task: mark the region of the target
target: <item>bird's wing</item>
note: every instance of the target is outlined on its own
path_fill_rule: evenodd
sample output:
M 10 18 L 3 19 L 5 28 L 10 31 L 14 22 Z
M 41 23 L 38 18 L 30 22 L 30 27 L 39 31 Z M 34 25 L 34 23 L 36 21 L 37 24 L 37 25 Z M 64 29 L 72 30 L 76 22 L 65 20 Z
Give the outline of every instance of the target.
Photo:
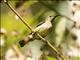
M 43 24 L 45 22 L 43 21 L 38 24 L 37 23 L 37 27 Z

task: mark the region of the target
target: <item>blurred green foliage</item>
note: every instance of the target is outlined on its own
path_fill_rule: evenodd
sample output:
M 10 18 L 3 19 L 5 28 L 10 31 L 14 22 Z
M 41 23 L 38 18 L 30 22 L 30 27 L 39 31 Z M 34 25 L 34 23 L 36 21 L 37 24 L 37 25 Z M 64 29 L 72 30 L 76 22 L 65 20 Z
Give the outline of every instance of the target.
M 50 14 L 55 14 L 54 11 L 51 10 L 43 5 L 38 1 L 26 1 L 22 6 L 14 10 L 18 10 L 16 11 L 19 12 L 19 13 L 22 17 L 23 18 L 27 21 L 25 22 L 28 22 L 33 28 L 34 29 L 39 22 L 44 21 L 46 17 Z M 19 37 L 24 36 L 21 34 L 23 34 L 25 29 L 26 32 L 25 33 L 26 35 L 30 33 L 30 31 L 18 18 L 17 20 L 15 16 L 17 16 L 10 10 L 8 6 L 3 3 L 1 3 L 1 27 L 6 29 L 7 31 L 7 35 L 9 42 L 11 41 L 12 42 L 16 40 L 17 40 L 17 38 L 13 36 L 11 36 L 11 32 L 14 30 L 17 30 L 20 34 L 21 36 Z M 20 2 L 18 1 L 9 1 L 9 2 L 12 6 L 12 7 L 16 8 L 15 7 L 16 2 Z M 26 10 L 23 12 L 21 11 Z
M 13 7 L 22 17 L 23 18 L 27 21 L 26 22 L 30 24 L 31 27 L 32 25 L 33 30 L 37 25 L 37 24 L 41 22 L 42 21 L 44 21 L 47 16 L 53 14 L 53 15 L 56 14 L 53 10 L 53 9 L 55 6 L 57 10 L 58 9 L 57 4 L 59 5 L 59 2 L 58 1 L 54 1 L 48 0 L 50 1 L 36 0 L 31 1 L 33 0 L 25 1 L 25 3 L 23 5 L 16 9 L 15 6 L 17 1 L 18 3 L 19 1 L 20 0 L 16 0 L 14 1 L 12 0 L 8 2 L 13 6 Z M 8 7 L 8 6 L 3 3 L 0 3 L 1 13 L 1 28 L 4 28 L 7 32 L 7 36 L 6 47 L 11 46 L 12 43 L 17 43 L 18 46 L 18 41 L 22 39 L 22 38 L 30 33 L 30 31 L 20 20 L 15 17 L 16 16 Z M 62 33 L 59 29 L 64 25 L 66 24 L 61 24 L 65 22 L 64 21 L 66 20 L 62 19 L 63 21 L 60 20 L 60 16 L 59 18 L 57 18 L 55 22 L 54 27 L 53 29 L 57 28 L 56 29 L 56 32 L 58 29 L 58 35 L 59 33 L 61 37 L 58 39 L 62 39 L 62 36 L 64 32 Z M 53 32 L 48 35 L 47 39 L 51 40 L 52 43 L 54 43 L 54 41 L 56 38 L 55 37 L 56 35 L 54 31 L 55 31 L 54 29 Z M 13 30 L 17 30 L 17 31 L 19 34 L 17 37 L 12 35 L 13 34 L 11 34 Z M 56 60 L 56 59 L 52 57 L 48 57 L 48 60 Z M 60 22 L 60 24 L 56 24 L 59 23 Z

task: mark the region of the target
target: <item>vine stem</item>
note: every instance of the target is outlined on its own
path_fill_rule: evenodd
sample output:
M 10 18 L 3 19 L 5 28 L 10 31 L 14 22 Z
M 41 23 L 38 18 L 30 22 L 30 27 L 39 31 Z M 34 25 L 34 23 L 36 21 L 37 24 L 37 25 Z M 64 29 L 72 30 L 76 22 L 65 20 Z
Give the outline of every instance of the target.
M 33 32 L 33 30 L 29 24 L 27 23 L 26 22 L 20 15 L 21 14 L 17 14 L 19 13 L 9 4 L 6 0 L 4 1 L 9 8 L 15 13 L 24 24 Z
M 14 12 L 25 25 L 32 31 L 30 32 L 34 32 L 34 31 L 30 25 L 20 16 L 17 12 L 8 2 L 9 1 L 4 0 L 5 4 Z M 54 53 L 55 51 L 59 57 L 61 57 L 62 60 L 66 60 L 63 56 L 63 54 L 62 56 L 54 46 L 53 48 L 53 46 L 49 41 L 45 39 L 38 33 L 36 33 L 41 39 L 42 40 L 47 43 L 48 46 L 53 49 Z
M 53 45 L 48 41 L 50 40 L 47 40 L 44 38 L 38 33 L 36 34 L 45 42 L 46 42 L 49 47 L 53 50 L 54 50 L 55 53 L 60 57 L 61 57 L 62 60 L 66 60 L 63 55 L 62 56 L 54 46 L 53 48 Z

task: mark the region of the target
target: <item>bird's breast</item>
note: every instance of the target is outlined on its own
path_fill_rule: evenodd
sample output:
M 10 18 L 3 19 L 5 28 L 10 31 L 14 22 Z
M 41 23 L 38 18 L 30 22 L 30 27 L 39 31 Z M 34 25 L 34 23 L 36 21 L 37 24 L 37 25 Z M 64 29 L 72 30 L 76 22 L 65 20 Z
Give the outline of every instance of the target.
M 43 26 L 42 27 L 38 32 L 41 36 L 45 37 L 46 36 L 50 33 L 52 26 L 53 25 L 49 22 L 47 23 Z

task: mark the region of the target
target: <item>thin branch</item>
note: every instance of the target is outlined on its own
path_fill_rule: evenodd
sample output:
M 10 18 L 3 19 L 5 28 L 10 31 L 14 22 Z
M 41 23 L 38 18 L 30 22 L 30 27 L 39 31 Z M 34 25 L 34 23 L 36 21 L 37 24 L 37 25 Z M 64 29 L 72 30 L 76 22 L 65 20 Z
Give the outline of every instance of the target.
M 38 36 L 45 42 L 46 42 L 51 49 L 54 50 L 55 53 L 64 60 L 66 60 L 63 55 L 62 56 L 54 46 L 53 48 L 53 46 L 49 41 L 49 40 L 44 39 L 41 35 L 37 33 Z
M 30 25 L 24 21 L 24 20 L 14 9 L 6 0 L 4 1 L 10 9 L 14 12 L 25 25 L 32 31 L 30 32 L 34 32 L 34 31 Z M 52 48 L 54 52 L 55 51 L 56 52 L 58 56 L 62 58 L 62 60 L 66 60 L 57 50 L 54 46 L 53 48 L 53 44 L 52 46 L 51 44 L 48 40 L 44 39 L 41 35 L 37 33 L 37 34 L 41 39 L 42 40 L 45 42 L 47 42 L 48 46 Z
M 5 0 L 6 1 L 4 1 L 11 10 L 15 13 L 24 24 L 33 32 L 33 30 L 29 24 L 27 23 L 26 22 L 20 15 L 21 14 L 18 14 L 16 10 Z
M 22 55 L 21 51 L 19 50 L 16 44 L 13 44 L 12 47 L 15 52 L 19 55 Z
M 26 60 L 26 58 L 21 52 L 15 43 L 14 45 L 13 43 L 12 48 L 16 53 L 16 54 L 22 58 L 24 59 L 22 60 Z

